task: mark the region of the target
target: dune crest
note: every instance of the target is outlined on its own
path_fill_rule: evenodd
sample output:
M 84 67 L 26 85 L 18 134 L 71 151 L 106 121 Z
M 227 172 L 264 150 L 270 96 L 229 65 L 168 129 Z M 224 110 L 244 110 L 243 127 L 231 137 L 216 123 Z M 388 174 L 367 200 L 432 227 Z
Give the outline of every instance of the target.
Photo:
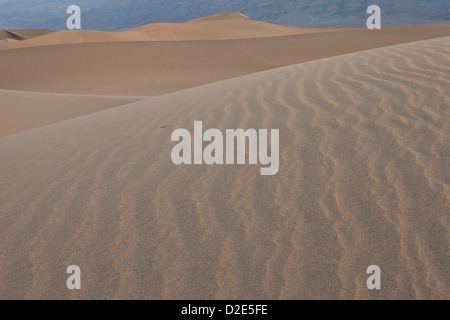
M 215 20 L 251 20 L 256 21 L 239 12 L 224 12 L 226 13 L 222 13 L 208 16 L 196 19 L 191 20 L 188 22 L 197 22 Z

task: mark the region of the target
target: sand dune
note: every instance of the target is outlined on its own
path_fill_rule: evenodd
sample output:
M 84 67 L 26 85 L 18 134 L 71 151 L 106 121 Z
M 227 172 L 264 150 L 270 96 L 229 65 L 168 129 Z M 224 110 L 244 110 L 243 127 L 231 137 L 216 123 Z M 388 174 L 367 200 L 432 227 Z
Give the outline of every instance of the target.
M 239 13 L 230 12 L 232 13 L 220 14 L 195 20 L 185 23 L 158 23 L 117 31 L 119 32 L 105 32 L 86 30 L 64 30 L 50 33 L 37 38 L 18 43 L 0 46 L 0 50 L 4 49 L 8 49 L 76 43 L 111 42 L 144 41 L 177 41 L 210 40 L 241 39 L 315 33 L 336 31 L 341 29 L 302 28 L 282 26 L 253 20 Z
M 242 39 L 280 36 L 304 34 L 337 31 L 342 29 L 324 28 L 304 28 L 283 26 L 254 20 L 236 12 L 231 12 L 202 18 L 190 21 L 186 23 L 164 23 L 152 24 L 140 27 L 123 30 L 121 32 L 129 35 L 138 37 L 144 35 L 152 40 L 169 41 L 210 40 L 219 40 Z
M 450 298 L 449 268 L 450 156 L 450 36 L 321 59 L 213 83 L 144 100 L 6 137 L 0 138 L 0 298 L 88 299 L 93 298 L 205 299 L 340 298 L 376 299 L 381 298 Z M 174 166 L 170 159 L 172 131 L 176 128 L 192 128 L 193 120 L 202 120 L 206 128 L 280 128 L 280 171 L 275 177 L 259 176 L 259 166 Z M 82 290 L 74 292 L 65 289 L 66 269 L 71 263 L 82 267 Z M 119 60 L 121 47 L 77 45 L 56 47 L 48 54 L 76 52 L 90 53 L 115 48 Z M 382 290 L 368 291 L 365 286 L 367 267 L 373 263 L 382 267 Z M 48 66 L 39 48 L 31 48 L 29 53 L 19 50 L 10 51 L 21 58 L 39 55 L 42 71 Z M 148 72 L 151 49 L 143 50 L 139 61 Z M 22 76 L 39 60 L 33 60 L 16 71 Z M 8 52 L 1 52 L 1 61 L 13 61 Z M 269 63 L 258 57 L 264 69 Z M 253 49 L 266 44 L 257 41 Z M 30 81 L 29 88 L 39 85 Z
M 211 41 L 131 41 L 131 39 L 145 39 L 145 34 L 156 34 L 155 25 L 141 27 L 116 33 L 85 31 L 61 31 L 37 36 L 46 31 L 14 30 L 21 37 L 36 37 L 25 42 L 9 38 L 0 41 L 11 41 L 22 44 L 33 42 L 38 46 L 0 51 L 1 71 L 0 75 L 1 119 L 0 136 L 11 134 L 137 100 L 138 97 L 164 94 L 212 82 L 306 61 L 367 49 L 450 34 L 450 26 L 428 27 L 409 27 L 387 28 L 378 33 L 360 29 L 308 33 L 291 36 L 270 37 L 272 30 L 291 30 L 291 28 L 260 23 L 237 13 L 229 13 L 192 21 L 185 24 L 166 24 L 182 30 L 190 37 L 196 33 L 185 25 L 194 25 L 199 35 L 203 31 L 219 39 L 239 31 L 243 34 L 264 34 L 265 38 Z M 222 28 L 206 25 L 207 23 L 218 24 L 226 23 Z M 250 23 L 246 26 L 232 24 L 237 22 Z M 80 42 L 80 44 L 63 44 L 64 39 L 68 42 Z M 160 36 L 170 37 L 168 33 L 160 32 Z M 125 96 L 118 100 L 112 96 Z M 48 46 L 53 42 L 61 45 Z M 26 90 L 23 95 L 17 92 Z M 91 95 L 103 95 L 98 98 Z
M 334 28 L 303 28 L 282 26 L 253 20 L 239 13 L 232 12 L 207 17 L 190 21 L 185 23 L 158 23 L 112 32 L 106 32 L 87 30 L 65 30 L 53 32 L 38 30 L 13 30 L 16 36 L 11 38 L 22 41 L 0 45 L 0 50 L 45 46 L 51 46 L 65 44 L 88 43 L 123 42 L 174 41 L 193 41 L 249 39 L 286 36 L 336 32 L 351 32 L 343 34 L 350 36 L 358 29 L 355 41 L 360 41 L 361 34 L 372 39 L 375 32 L 370 33 L 366 28 L 356 29 Z M 399 36 L 413 37 L 409 41 L 423 40 L 429 38 L 449 35 L 450 26 L 417 26 L 415 27 L 395 27 L 396 31 L 391 32 L 392 28 L 385 28 L 377 33 L 384 36 L 389 33 L 397 34 Z M 11 31 L 0 30 L 0 39 L 7 36 L 6 32 Z M 388 43 L 392 45 L 397 43 Z
M 163 42 L 159 41 L 147 42 L 87 43 L 5 50 L 0 51 L 1 70 L 0 77 L 0 89 L 63 93 L 140 96 L 159 95 L 234 77 L 293 64 L 357 51 L 430 38 L 450 35 L 450 26 L 433 26 L 431 27 L 395 27 L 373 32 L 366 29 L 357 29 L 345 31 L 250 39 L 213 41 Z
M 0 90 L 0 137 L 31 129 L 94 112 L 144 99 L 144 97 L 133 97 L 97 96 L 62 94 L 42 93 L 18 91 Z

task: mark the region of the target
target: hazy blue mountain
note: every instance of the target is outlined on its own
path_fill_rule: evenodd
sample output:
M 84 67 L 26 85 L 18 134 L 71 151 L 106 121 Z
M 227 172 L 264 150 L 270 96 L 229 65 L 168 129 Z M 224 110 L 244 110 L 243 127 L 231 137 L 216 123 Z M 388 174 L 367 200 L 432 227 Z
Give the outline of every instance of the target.
M 66 20 L 68 16 L 65 11 L 69 5 L 76 4 L 83 8 L 85 11 L 96 7 L 109 0 L 22 0 L 0 0 L 0 28 L 10 28 L 23 29 L 27 28 L 40 29 L 61 29 L 66 28 Z
M 364 27 L 367 17 L 366 10 L 369 5 L 376 4 L 382 8 L 382 22 L 384 26 L 395 25 L 450 24 L 450 0 L 277 0 L 98 0 L 0 0 L 0 28 L 29 28 L 52 29 L 65 29 L 67 16 L 65 10 L 69 4 L 78 4 L 82 9 L 82 29 L 104 30 L 109 31 L 157 22 L 183 22 L 205 16 L 228 11 L 238 11 L 245 14 L 254 19 L 280 24 L 295 26 L 341 26 Z

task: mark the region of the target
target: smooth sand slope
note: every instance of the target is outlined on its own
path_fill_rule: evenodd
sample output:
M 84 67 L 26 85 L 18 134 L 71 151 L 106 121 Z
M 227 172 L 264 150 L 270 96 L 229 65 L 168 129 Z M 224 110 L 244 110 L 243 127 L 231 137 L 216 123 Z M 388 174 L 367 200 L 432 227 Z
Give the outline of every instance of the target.
M 22 91 L 0 90 L 0 137 L 31 129 L 39 127 L 60 121 L 118 106 L 143 99 L 145 97 L 134 97 L 98 96 L 42 93 Z
M 43 92 L 86 94 L 140 96 L 158 95 L 247 74 L 331 56 L 396 44 L 450 35 L 450 25 L 433 27 L 402 27 L 386 28 L 377 33 L 366 29 L 357 29 L 345 31 L 250 39 L 214 41 L 161 42 L 161 41 L 139 42 L 85 43 L 35 47 L 0 51 L 1 70 L 0 75 L 0 88 L 4 89 Z
M 6 137 L 0 138 L 0 298 L 150 298 L 228 299 L 303 298 L 450 298 L 449 265 L 450 160 L 450 36 L 323 59 L 209 84 L 133 103 Z M 192 129 L 194 120 L 202 120 L 205 128 L 255 128 L 280 129 L 280 172 L 275 176 L 259 176 L 259 165 L 175 166 L 171 161 L 171 132 L 178 127 Z M 73 264 L 82 267 L 82 291 L 66 290 L 66 267 Z M 382 290 L 369 291 L 366 287 L 366 268 L 373 263 L 382 268 Z

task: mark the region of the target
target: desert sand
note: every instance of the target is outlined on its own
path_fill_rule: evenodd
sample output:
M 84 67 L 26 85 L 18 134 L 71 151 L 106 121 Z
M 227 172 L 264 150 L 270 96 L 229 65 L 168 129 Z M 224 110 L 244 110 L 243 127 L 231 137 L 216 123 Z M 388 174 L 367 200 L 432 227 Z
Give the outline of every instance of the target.
M 1 50 L 0 97 L 1 126 L 0 157 L 0 298 L 5 299 L 412 299 L 449 299 L 450 125 L 450 26 L 387 28 L 373 32 L 361 29 L 247 37 L 237 37 L 234 30 L 218 39 L 125 41 L 46 44 Z M 175 128 L 192 128 L 195 120 L 202 120 L 205 128 L 280 129 L 280 170 L 276 176 L 260 176 L 258 165 L 173 165 L 170 156 L 174 143 L 169 140 Z M 66 289 L 66 267 L 76 264 L 82 268 L 82 291 Z M 366 267 L 375 264 L 382 268 L 382 291 L 366 289 Z M 195 24 L 227 19 L 227 27 L 249 19 L 233 14 L 188 22 Z M 152 26 L 122 31 L 134 33 Z M 18 42 L 25 43 L 54 34 Z
M 121 105 L 140 100 L 145 97 L 109 96 L 61 94 L 36 92 L 4 90 L 0 90 L 0 137 L 39 127 L 56 122 Z
M 39 46 L 25 48 L 0 50 L 0 60 L 2 64 L 1 89 L 62 93 L 108 95 L 147 96 L 159 95 L 256 72 L 332 56 L 391 45 L 445 36 L 450 34 L 450 26 L 426 27 L 404 27 L 386 28 L 375 32 L 365 29 L 320 32 L 286 36 L 230 40 L 174 41 L 124 41 L 50 45 L 46 42 Z M 35 38 L 18 43 L 25 43 L 39 39 Z M 13 44 L 4 44 L 5 48 L 9 48 Z M 71 32 L 76 38 L 77 32 Z

